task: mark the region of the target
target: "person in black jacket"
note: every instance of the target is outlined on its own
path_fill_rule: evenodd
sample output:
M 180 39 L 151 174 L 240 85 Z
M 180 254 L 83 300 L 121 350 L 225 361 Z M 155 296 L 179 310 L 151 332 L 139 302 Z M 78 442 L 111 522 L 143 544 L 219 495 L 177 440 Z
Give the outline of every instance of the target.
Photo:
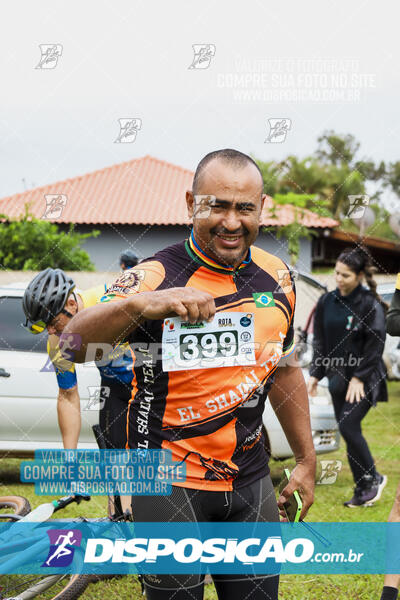
M 343 505 L 350 507 L 356 507 L 370 504 L 378 500 L 387 481 L 386 477 L 377 472 L 374 461 L 361 429 L 361 422 L 371 407 L 376 405 L 376 401 L 387 401 L 386 370 L 382 357 L 386 335 L 385 326 L 385 305 L 376 292 L 376 283 L 373 278 L 370 258 L 366 250 L 359 248 L 348 248 L 343 251 L 338 258 L 335 269 L 337 287 L 334 291 L 324 294 L 317 303 L 314 320 L 313 357 L 310 369 L 308 388 L 310 395 L 315 395 L 318 381 L 327 375 L 336 418 L 347 447 L 347 456 L 355 484 L 354 496 Z M 362 283 L 364 275 L 370 289 L 363 288 Z

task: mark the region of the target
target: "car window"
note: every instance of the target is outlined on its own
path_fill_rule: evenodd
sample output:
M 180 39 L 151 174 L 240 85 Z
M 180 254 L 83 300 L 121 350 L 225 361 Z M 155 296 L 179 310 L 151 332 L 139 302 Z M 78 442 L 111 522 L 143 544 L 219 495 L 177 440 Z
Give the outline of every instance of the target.
M 381 293 L 380 296 L 387 304 L 390 304 L 392 300 L 393 294 L 393 292 L 389 292 L 391 293 Z
M 22 298 L 18 297 L 14 297 L 0 296 L 0 350 L 30 351 L 33 352 L 46 352 L 47 338 L 47 332 L 37 335 L 33 335 L 21 326 L 26 320 L 22 307 Z
M 316 287 L 300 277 L 296 281 L 296 306 L 294 324 L 296 329 L 299 327 L 304 330 L 311 312 L 314 308 L 319 298 L 325 291 L 324 289 Z

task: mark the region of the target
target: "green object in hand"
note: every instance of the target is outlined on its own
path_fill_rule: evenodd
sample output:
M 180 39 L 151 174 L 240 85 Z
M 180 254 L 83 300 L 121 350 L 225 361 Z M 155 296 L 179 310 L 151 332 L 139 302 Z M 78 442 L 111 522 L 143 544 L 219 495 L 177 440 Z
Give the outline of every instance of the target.
M 299 522 L 302 509 L 302 501 L 300 495 L 296 489 L 293 493 L 285 503 L 284 508 L 288 521 L 294 523 Z M 279 493 L 281 494 L 284 488 L 288 485 L 290 477 L 290 473 L 289 469 L 285 468 L 284 471 L 283 476 L 279 485 Z

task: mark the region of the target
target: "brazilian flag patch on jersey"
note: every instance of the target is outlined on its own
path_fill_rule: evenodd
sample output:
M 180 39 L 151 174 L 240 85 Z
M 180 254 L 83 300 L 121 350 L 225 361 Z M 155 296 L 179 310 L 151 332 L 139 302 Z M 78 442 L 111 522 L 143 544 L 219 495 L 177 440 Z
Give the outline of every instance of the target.
M 253 293 L 253 298 L 255 302 L 256 307 L 262 308 L 263 307 L 271 307 L 275 306 L 275 302 L 274 300 L 273 293 L 271 292 L 262 292 L 260 293 Z
M 108 302 L 115 298 L 115 294 L 107 294 L 103 296 L 102 296 L 100 300 L 100 302 Z

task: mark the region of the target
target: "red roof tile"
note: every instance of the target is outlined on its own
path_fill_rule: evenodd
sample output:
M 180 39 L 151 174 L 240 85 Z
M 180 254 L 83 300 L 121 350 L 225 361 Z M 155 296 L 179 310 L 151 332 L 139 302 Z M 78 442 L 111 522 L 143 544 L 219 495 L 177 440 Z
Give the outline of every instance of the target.
M 185 194 L 186 190 L 191 188 L 194 172 L 150 156 L 140 158 L 108 167 L 80 176 L 26 191 L 0 200 L 0 213 L 14 218 L 22 214 L 26 203 L 30 203 L 30 210 L 37 219 L 43 216 L 46 207 L 45 194 L 63 194 L 67 196 L 67 202 L 60 217 L 53 221 L 57 223 L 91 224 L 182 225 L 190 223 L 186 213 Z M 268 198 L 263 215 L 263 225 L 274 225 L 281 226 L 294 221 L 294 208 L 288 205 L 277 207 L 274 218 L 269 212 L 273 201 Z M 309 227 L 333 228 L 339 223 L 327 217 L 320 217 L 310 211 L 304 211 L 299 221 Z

